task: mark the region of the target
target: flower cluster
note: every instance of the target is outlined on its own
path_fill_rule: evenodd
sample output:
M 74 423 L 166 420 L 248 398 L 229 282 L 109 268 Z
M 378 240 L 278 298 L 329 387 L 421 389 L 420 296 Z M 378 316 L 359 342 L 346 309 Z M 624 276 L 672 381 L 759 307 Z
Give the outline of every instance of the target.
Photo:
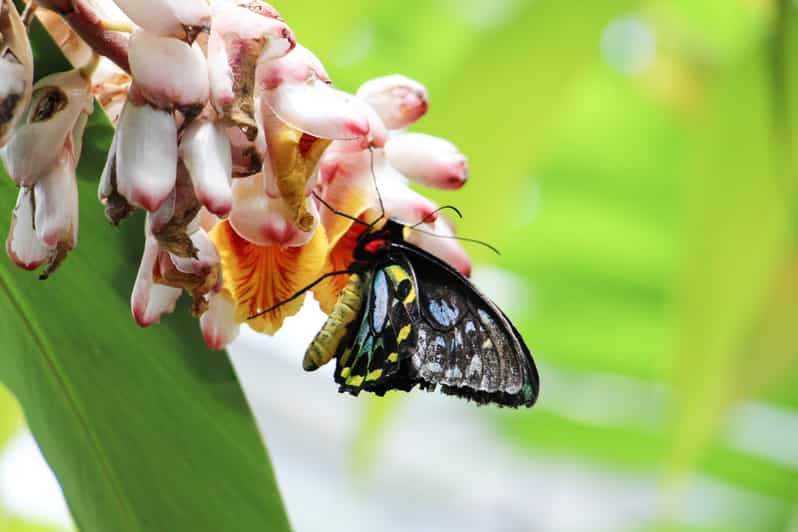
M 407 224 L 423 223 L 425 231 L 408 233 L 408 240 L 434 253 L 468 276 L 471 262 L 456 241 L 435 236 L 453 236 L 452 228 L 431 202 L 408 186 L 408 179 L 427 186 L 456 190 L 467 181 L 467 161 L 454 145 L 442 139 L 404 130 L 428 112 L 428 93 L 423 85 L 398 74 L 367 81 L 352 95 L 335 89 L 320 59 L 300 44 L 274 8 L 257 0 L 118 0 L 114 3 L 83 0 L 37 2 L 37 14 L 77 69 L 33 81 L 33 64 L 26 26 L 33 10 L 20 16 L 10 0 L 0 0 L 0 158 L 20 190 L 6 247 L 10 259 L 30 271 L 45 265 L 42 277 L 50 275 L 78 243 L 78 196 L 75 175 L 84 127 L 96 98 L 117 127 L 97 192 L 110 222 L 117 225 L 137 209 L 146 210 L 144 251 L 131 298 L 132 314 L 141 327 L 159 322 L 162 315 L 172 311 L 184 290 L 190 294 L 208 346 L 218 350 L 234 339 L 242 322 L 260 332 L 273 333 L 303 305 L 301 297 L 255 318 L 250 317 L 288 299 L 325 273 L 348 268 L 360 226 L 332 209 L 370 222 L 380 215 L 382 202 L 387 216 Z M 345 277 L 331 277 L 312 289 L 323 310 L 329 311 L 346 283 Z

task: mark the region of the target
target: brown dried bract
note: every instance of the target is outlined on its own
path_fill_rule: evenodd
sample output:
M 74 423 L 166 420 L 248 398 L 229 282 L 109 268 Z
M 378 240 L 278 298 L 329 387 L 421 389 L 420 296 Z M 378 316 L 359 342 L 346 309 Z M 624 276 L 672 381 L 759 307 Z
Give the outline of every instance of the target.
M 169 221 L 158 228 L 157 232 L 153 229 L 153 234 L 158 241 L 161 248 L 180 257 L 197 258 L 197 250 L 194 246 L 187 232 L 188 226 L 195 218 L 202 206 L 197 198 L 187 169 L 182 162 L 179 162 L 175 190 L 175 207 L 173 216 Z

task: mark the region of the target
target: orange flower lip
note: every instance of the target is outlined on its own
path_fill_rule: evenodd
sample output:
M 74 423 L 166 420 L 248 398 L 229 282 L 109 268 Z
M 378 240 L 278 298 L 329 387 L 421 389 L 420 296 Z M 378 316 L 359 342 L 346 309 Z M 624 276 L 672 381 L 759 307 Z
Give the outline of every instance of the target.
M 323 229 L 319 228 L 308 243 L 300 247 L 258 246 L 238 235 L 229 222 L 220 222 L 211 232 L 211 236 L 220 253 L 225 286 L 235 304 L 235 320 L 240 323 L 245 321 L 255 330 L 273 335 L 281 326 L 285 318 L 299 312 L 304 298 L 299 298 L 271 312 L 250 320 L 248 318 L 289 298 L 317 278 L 325 262 L 327 253 L 327 241 Z

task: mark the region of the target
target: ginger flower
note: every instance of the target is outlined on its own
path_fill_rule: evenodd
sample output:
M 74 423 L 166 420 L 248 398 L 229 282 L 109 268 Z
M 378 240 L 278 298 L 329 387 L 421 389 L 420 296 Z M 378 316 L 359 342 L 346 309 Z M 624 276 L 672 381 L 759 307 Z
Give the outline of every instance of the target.
M 73 1 L 71 10 L 52 12 L 38 6 L 37 13 L 78 69 L 42 79 L 31 88 L 32 64 L 25 28 L 12 2 L 3 0 L 0 15 L 0 140 L 3 164 L 20 189 L 6 248 L 10 258 L 23 268 L 34 269 L 49 261 L 46 278 L 77 242 L 77 193 L 75 175 L 83 130 L 95 96 L 117 127 L 97 192 L 110 223 L 119 224 L 137 209 L 145 209 L 144 249 L 131 297 L 132 316 L 142 328 L 159 322 L 187 292 L 209 348 L 221 349 L 234 339 L 242 324 L 271 335 L 304 304 L 302 290 L 327 272 L 345 270 L 351 262 L 354 242 L 362 228 L 329 208 L 369 221 L 374 220 L 383 204 L 386 215 L 421 230 L 407 233 L 408 240 L 436 254 L 467 275 L 471 261 L 453 237 L 453 229 L 434 204 L 409 186 L 409 182 L 444 189 L 458 189 L 467 179 L 467 160 L 451 142 L 406 130 L 427 112 L 430 100 L 423 85 L 398 74 L 368 81 L 353 96 L 335 88 L 321 60 L 297 41 L 292 30 L 272 6 L 253 0 L 207 0 Z M 347 280 L 343 275 L 318 284 L 312 292 L 325 311 L 331 308 Z M 113 12 L 114 23 L 103 18 Z
M 46 278 L 61 264 L 68 252 L 78 244 L 78 197 L 76 170 L 81 151 L 83 130 L 94 105 L 88 75 L 79 69 L 44 77 L 34 85 L 30 102 L 14 128 L 8 142 L 0 151 L 0 156 L 7 171 L 20 189 L 6 245 L 8 256 L 20 267 L 33 271 L 48 262 L 40 277 Z

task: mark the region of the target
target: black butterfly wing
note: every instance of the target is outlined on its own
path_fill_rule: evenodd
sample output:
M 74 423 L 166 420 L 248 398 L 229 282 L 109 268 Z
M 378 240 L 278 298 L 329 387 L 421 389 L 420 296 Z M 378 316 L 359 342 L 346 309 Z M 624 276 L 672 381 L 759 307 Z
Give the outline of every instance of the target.
M 450 266 L 420 248 L 404 242 L 395 244 L 395 248 L 402 251 L 413 268 L 417 282 L 418 301 L 417 338 L 416 348 L 406 369 L 428 388 L 440 385 L 443 392 L 472 400 L 480 404 L 495 403 L 504 406 L 533 406 L 539 392 L 539 376 L 530 352 L 523 339 L 506 315 L 468 280 Z
M 362 389 L 382 395 L 390 389 L 410 390 L 417 385 L 430 391 L 440 385 L 444 393 L 459 396 L 481 404 L 494 403 L 505 406 L 531 406 L 537 398 L 539 387 L 538 375 L 530 353 L 519 333 L 501 311 L 466 279 L 448 265 L 417 247 L 403 242 L 393 244 L 390 258 L 372 271 L 363 293 L 364 301 L 357 319 L 353 321 L 351 341 L 340 349 L 335 377 L 341 390 L 357 395 Z

